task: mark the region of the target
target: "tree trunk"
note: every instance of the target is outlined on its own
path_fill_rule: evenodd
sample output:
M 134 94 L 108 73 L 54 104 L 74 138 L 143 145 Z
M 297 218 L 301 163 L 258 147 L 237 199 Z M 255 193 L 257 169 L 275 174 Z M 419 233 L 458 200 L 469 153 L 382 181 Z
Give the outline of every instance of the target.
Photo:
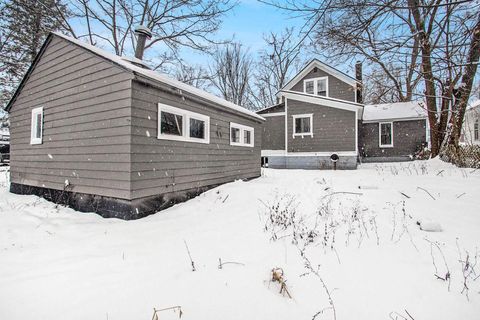
M 420 13 L 420 5 L 418 0 L 407 0 L 415 22 L 416 30 L 418 33 L 421 51 L 422 51 L 422 66 L 421 64 L 423 78 L 425 83 L 425 91 L 428 116 L 430 130 L 431 144 L 431 156 L 435 157 L 439 154 L 442 141 L 441 140 L 438 128 L 437 115 L 436 96 L 433 71 L 432 72 L 431 53 L 431 46 L 429 36 L 425 31 L 425 21 Z
M 472 33 L 472 40 L 470 47 L 467 61 L 460 86 L 455 95 L 455 103 L 453 109 L 453 125 L 452 132 L 448 143 L 454 146 L 458 146 L 463 124 L 466 109 L 472 88 L 474 78 L 477 71 L 477 67 L 480 55 L 480 13 L 479 13 L 475 27 Z

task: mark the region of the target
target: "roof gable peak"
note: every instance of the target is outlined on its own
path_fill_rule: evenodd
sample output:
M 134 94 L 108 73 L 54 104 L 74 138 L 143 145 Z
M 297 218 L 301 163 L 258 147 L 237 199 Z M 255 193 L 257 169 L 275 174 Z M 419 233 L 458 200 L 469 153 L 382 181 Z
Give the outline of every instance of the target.
M 356 79 L 333 67 L 323 62 L 316 58 L 314 58 L 299 72 L 281 89 L 284 90 L 289 90 L 305 77 L 309 73 L 315 68 L 317 68 L 339 79 L 352 86 L 355 86 L 358 82 Z

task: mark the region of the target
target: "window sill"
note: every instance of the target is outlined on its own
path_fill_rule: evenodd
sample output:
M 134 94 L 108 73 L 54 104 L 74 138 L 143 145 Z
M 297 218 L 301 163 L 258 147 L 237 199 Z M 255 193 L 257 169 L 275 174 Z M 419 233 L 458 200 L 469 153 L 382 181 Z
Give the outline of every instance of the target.
M 188 138 L 183 136 L 169 135 L 159 135 L 158 134 L 157 139 L 162 140 L 178 141 L 183 142 L 191 142 L 196 143 L 209 144 L 209 139 L 204 139 Z
M 379 148 L 392 148 L 395 146 L 391 145 L 379 145 Z
M 304 134 L 293 134 L 292 137 L 294 139 L 297 137 L 301 137 L 303 139 L 305 137 L 309 137 L 313 138 L 313 133 L 306 133 Z
M 252 147 L 253 149 L 254 145 L 252 144 L 246 144 L 242 143 L 230 142 L 231 147 L 232 146 L 247 147 Z

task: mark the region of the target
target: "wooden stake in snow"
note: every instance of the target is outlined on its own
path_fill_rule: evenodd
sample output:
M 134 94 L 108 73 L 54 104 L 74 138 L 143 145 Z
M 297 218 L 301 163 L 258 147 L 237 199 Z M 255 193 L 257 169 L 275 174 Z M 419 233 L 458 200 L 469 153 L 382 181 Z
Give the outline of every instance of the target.
M 193 259 L 192 259 L 188 246 L 186 241 L 184 239 L 184 242 L 189 258 L 191 262 L 192 268 L 193 273 L 195 270 L 196 272 L 196 270 Z

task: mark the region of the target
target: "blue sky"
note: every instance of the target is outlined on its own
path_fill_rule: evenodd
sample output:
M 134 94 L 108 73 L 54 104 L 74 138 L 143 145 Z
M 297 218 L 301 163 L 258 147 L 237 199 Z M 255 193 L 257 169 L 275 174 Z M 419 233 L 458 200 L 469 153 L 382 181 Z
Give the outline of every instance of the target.
M 263 35 L 267 34 L 271 32 L 280 33 L 287 28 L 293 28 L 297 35 L 300 30 L 304 27 L 306 21 L 302 18 L 295 18 L 289 15 L 284 11 L 260 2 L 256 0 L 240 0 L 238 5 L 224 17 L 223 22 L 218 32 L 215 37 L 217 39 L 233 39 L 248 48 L 251 54 L 256 55 L 264 46 Z M 312 58 L 315 57 L 327 63 L 333 63 L 332 66 L 352 76 L 354 75 L 354 61 L 339 65 L 320 56 L 312 56 L 312 52 L 305 50 L 301 54 L 301 61 L 305 63 Z M 200 65 L 207 66 L 211 58 L 204 54 L 188 49 L 184 49 L 181 54 L 182 58 L 190 65 Z M 293 40 L 299 40 L 298 36 Z M 308 37 L 305 41 L 309 41 Z
M 241 0 L 235 8 L 224 17 L 223 22 L 215 38 L 218 39 L 233 39 L 248 48 L 252 54 L 255 54 L 264 47 L 263 35 L 272 32 L 279 33 L 287 27 L 294 27 L 297 32 L 303 26 L 304 22 L 302 19 L 293 19 L 285 14 L 286 13 L 273 7 L 254 0 Z M 182 56 L 191 64 L 204 64 L 208 61 L 208 57 L 200 53 L 184 50 Z
M 263 45 L 263 34 L 271 32 L 280 32 L 287 27 L 299 27 L 303 25 L 303 21 L 299 19 L 292 19 L 283 12 L 273 7 L 254 0 L 243 0 L 238 5 L 224 20 L 222 27 L 219 33 L 219 37 L 230 37 L 234 35 L 237 41 L 246 45 L 253 51 L 261 49 Z

